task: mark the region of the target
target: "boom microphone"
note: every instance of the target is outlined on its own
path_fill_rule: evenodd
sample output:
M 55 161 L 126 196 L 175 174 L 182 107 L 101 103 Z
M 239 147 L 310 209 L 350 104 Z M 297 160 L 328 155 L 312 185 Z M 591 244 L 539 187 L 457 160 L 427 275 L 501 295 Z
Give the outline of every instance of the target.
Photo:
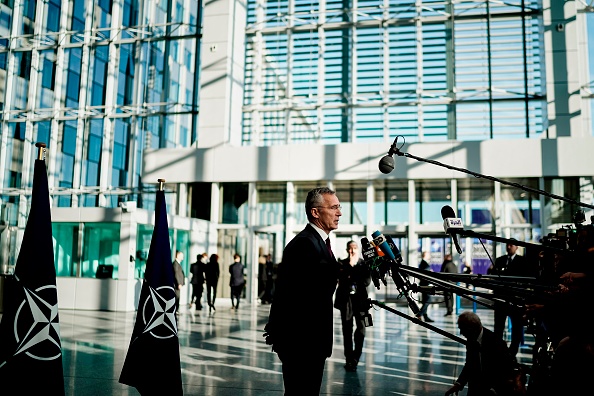
M 398 149 L 396 146 L 396 139 L 392 145 L 391 145 L 389 150 L 386 156 L 382 157 L 378 165 L 380 172 L 387 174 L 391 172 L 395 167 L 394 157 L 393 159 L 392 155 L 400 151 Z
M 446 205 L 442 207 L 441 212 L 442 219 L 444 219 L 444 230 L 446 234 L 450 235 L 454 244 L 458 254 L 462 254 L 462 250 L 458 242 L 456 234 L 454 230 L 458 229 L 461 230 L 463 229 L 462 221 L 460 218 L 456 218 L 456 215 L 453 209 L 450 206 Z

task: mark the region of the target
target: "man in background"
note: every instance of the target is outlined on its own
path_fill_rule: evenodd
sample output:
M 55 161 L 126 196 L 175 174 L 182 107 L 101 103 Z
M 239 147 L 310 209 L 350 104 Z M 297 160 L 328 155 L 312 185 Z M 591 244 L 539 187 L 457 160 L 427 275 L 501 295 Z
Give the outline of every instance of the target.
M 184 258 L 184 253 L 178 250 L 175 255 L 175 258 L 173 262 L 174 278 L 174 285 L 176 300 L 176 315 L 179 315 L 179 310 L 181 291 L 182 288 L 185 284 L 185 275 L 181 264 Z
M 190 271 L 192 275 L 191 281 L 192 287 L 192 296 L 189 307 L 192 308 L 195 304 L 196 310 L 201 310 L 202 308 L 201 300 L 204 289 L 204 284 L 205 280 L 204 273 L 204 267 L 209 258 L 206 252 L 201 255 L 197 255 L 196 262 L 190 266 Z
M 365 336 L 365 317 L 369 308 L 367 287 L 371 284 L 371 277 L 369 267 L 364 265 L 364 261 L 360 258 L 358 246 L 356 242 L 351 240 L 347 244 L 346 248 L 348 255 L 345 259 L 339 261 L 339 280 L 336 292 L 334 307 L 340 310 L 344 343 L 344 351 L 346 362 L 345 371 L 355 372 L 362 353 Z M 357 327 L 353 335 L 353 324 Z
M 457 273 L 457 269 L 456 266 L 452 260 L 452 255 L 447 253 L 444 257 L 444 261 L 441 268 L 440 272 L 447 273 Z M 453 293 L 446 290 L 444 293 L 444 300 L 446 308 L 446 314 L 443 316 L 449 316 L 453 314 Z
M 422 320 L 423 318 L 425 322 L 429 323 L 434 322 L 427 314 L 428 307 L 430 306 L 431 300 L 431 295 L 426 292 L 421 292 L 422 305 L 418 314 L 416 315 L 417 319 Z M 428 261 L 430 258 L 430 252 L 424 251 L 422 254 L 422 259 L 419 265 L 419 269 L 426 271 L 431 271 L 431 267 Z M 430 286 L 429 281 L 421 278 L 419 281 L 419 286 Z
M 508 306 L 504 303 L 495 302 L 494 307 L 494 332 L 496 336 L 503 339 L 506 318 L 509 316 L 511 323 L 511 331 L 510 352 L 515 357 L 523 340 L 523 332 L 524 322 L 522 316 L 522 312 L 514 312 L 509 310 Z M 494 264 L 489 268 L 487 273 L 491 275 L 520 276 L 536 276 L 536 274 L 532 274 L 525 258 L 517 253 L 518 246 L 508 243 L 506 246 L 506 254 L 501 256 L 496 259 Z

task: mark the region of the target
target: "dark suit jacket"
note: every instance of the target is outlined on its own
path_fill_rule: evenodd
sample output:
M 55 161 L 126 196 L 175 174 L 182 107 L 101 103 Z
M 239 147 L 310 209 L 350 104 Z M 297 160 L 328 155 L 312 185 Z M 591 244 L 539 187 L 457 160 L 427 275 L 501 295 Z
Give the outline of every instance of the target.
M 420 263 L 419 265 L 419 269 L 427 271 L 431 271 L 431 267 L 429 263 L 423 259 Z M 420 279 L 419 284 L 419 286 L 428 286 L 430 285 L 429 281 L 428 281 L 424 279 Z
M 456 265 L 450 260 L 446 261 L 443 262 L 440 272 L 451 273 L 457 273 L 458 271 Z
M 513 372 L 514 364 L 513 358 L 510 354 L 506 342 L 496 337 L 493 332 L 488 329 L 483 327 L 483 333 L 482 342 L 480 346 L 480 365 L 473 357 L 472 346 L 467 345 L 467 353 L 466 362 L 457 380 L 462 385 L 468 384 L 468 391 L 467 395 L 489 395 L 488 391 L 492 388 L 503 394 L 507 386 L 506 381 L 511 378 Z
M 501 256 L 496 259 L 494 264 L 494 268 L 488 271 L 488 274 L 512 276 L 537 277 L 537 269 L 523 256 L 516 254 L 512 262 L 508 265 L 507 261 L 509 256 L 505 255 Z
M 242 263 L 240 262 L 235 262 L 229 267 L 230 279 L 230 286 L 234 287 L 243 285 L 245 283 L 244 276 L 244 267 Z
M 204 265 L 201 261 L 197 261 L 190 266 L 190 271 L 192 275 L 191 282 L 191 284 L 196 285 L 201 285 L 205 282 L 204 273 Z
M 292 239 L 284 249 L 282 261 L 278 267 L 275 296 L 270 312 L 269 321 L 265 328 L 266 332 L 270 335 L 274 349 L 282 360 L 284 356 L 309 358 L 314 357 L 323 358 L 331 356 L 333 341 L 333 303 L 332 298 L 336 287 L 338 274 L 337 263 L 327 249 L 325 243 L 313 227 L 307 225 L 305 229 Z
M 174 279 L 174 283 L 176 290 L 179 285 L 184 285 L 185 283 L 185 275 L 182 268 L 180 263 L 176 260 L 173 261 Z
M 348 258 L 339 261 L 339 281 L 336 293 L 334 307 L 342 311 L 346 311 L 346 318 L 350 320 L 353 315 L 360 315 L 361 312 L 367 312 L 368 304 L 368 295 L 367 288 L 371 282 L 371 275 L 369 266 L 365 265 L 363 260 L 360 258 L 355 266 L 351 266 Z M 350 293 L 354 290 L 354 294 Z
M 220 274 L 220 267 L 218 262 L 210 260 L 206 265 L 205 270 L 205 277 L 207 285 L 217 285 Z

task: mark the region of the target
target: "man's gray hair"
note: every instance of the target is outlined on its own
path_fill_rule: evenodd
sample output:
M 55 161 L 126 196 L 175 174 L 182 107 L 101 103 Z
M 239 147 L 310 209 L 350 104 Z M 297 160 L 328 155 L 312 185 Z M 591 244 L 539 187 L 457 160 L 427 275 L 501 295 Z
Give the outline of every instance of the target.
M 480 317 L 475 313 L 471 311 L 463 311 L 459 316 L 459 321 L 463 321 L 465 323 L 470 325 L 474 328 L 478 328 L 477 329 L 482 327 L 482 323 Z
M 319 187 L 313 189 L 309 191 L 305 203 L 305 211 L 309 222 L 313 221 L 313 217 L 311 214 L 311 210 L 312 208 L 321 206 L 323 202 L 323 195 L 329 194 L 334 195 L 336 192 L 327 187 Z

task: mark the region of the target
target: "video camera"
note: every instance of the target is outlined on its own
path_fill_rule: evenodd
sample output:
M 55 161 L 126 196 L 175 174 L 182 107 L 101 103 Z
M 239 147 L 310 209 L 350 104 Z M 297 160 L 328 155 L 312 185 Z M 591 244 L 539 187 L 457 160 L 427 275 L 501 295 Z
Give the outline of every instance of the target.
M 577 250 L 581 247 L 590 246 L 594 245 L 594 216 L 590 217 L 591 223 L 589 224 L 585 224 L 585 214 L 582 210 L 578 210 L 573 217 L 573 225 L 561 226 L 563 227 L 557 229 L 554 233 L 550 233 L 539 240 L 543 245 L 555 247 L 572 252 Z

